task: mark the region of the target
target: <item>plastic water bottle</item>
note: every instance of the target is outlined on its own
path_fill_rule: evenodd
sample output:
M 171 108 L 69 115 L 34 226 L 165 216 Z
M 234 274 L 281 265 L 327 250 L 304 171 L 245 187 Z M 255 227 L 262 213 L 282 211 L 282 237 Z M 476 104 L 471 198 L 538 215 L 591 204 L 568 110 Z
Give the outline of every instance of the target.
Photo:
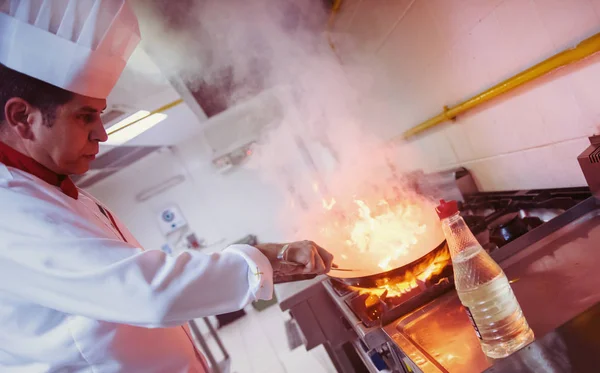
M 450 251 L 453 265 L 455 286 L 459 297 L 474 327 L 481 344 L 483 352 L 491 358 L 502 358 L 510 355 L 533 341 L 534 335 L 525 318 L 505 274 L 499 266 L 480 245 L 459 213 L 456 201 L 446 202 L 442 199 L 436 210 L 442 222 L 442 226 Z

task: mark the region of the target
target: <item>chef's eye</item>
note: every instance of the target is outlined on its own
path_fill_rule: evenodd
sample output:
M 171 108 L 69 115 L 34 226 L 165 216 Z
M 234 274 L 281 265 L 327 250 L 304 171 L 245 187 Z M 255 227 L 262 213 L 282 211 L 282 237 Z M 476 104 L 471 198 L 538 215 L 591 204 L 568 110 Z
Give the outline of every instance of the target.
M 97 115 L 95 114 L 83 114 L 79 116 L 79 119 L 83 121 L 84 123 L 89 124 L 90 124 L 96 121 L 97 117 Z

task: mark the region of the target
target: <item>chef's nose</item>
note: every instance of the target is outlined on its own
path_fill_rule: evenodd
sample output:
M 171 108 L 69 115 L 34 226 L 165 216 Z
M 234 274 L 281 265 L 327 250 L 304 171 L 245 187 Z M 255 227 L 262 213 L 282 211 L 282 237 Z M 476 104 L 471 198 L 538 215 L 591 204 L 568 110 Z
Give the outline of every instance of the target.
M 99 119 L 96 124 L 92 130 L 90 134 L 90 141 L 106 142 L 108 139 L 108 135 L 104 126 L 103 122 Z

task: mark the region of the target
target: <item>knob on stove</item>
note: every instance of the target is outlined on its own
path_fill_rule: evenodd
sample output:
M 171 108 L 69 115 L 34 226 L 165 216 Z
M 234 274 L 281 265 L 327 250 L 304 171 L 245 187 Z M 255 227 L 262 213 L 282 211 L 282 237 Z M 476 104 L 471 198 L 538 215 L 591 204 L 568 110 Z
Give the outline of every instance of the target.
M 388 366 L 381 354 L 377 352 L 376 352 L 371 355 L 370 356 L 371 362 L 372 360 L 374 366 L 376 367 L 378 371 L 389 371 Z

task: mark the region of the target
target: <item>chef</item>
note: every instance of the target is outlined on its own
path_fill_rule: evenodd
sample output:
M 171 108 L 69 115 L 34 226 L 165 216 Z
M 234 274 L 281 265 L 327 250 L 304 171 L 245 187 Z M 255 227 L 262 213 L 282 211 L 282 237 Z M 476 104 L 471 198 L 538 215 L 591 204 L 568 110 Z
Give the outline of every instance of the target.
M 191 250 L 172 257 L 158 250 L 145 251 L 109 208 L 73 184 L 67 175 L 85 173 L 107 135 L 100 119 L 107 97 L 140 39 L 139 29 L 134 13 L 125 0 L 0 0 L 0 372 L 84 372 L 88 373 L 137 372 L 149 373 L 208 372 L 205 360 L 195 348 L 185 322 L 195 318 L 234 311 L 255 300 L 272 298 L 274 276 L 328 272 L 333 256 L 310 241 L 258 246 L 234 245 L 217 254 L 207 255 Z

